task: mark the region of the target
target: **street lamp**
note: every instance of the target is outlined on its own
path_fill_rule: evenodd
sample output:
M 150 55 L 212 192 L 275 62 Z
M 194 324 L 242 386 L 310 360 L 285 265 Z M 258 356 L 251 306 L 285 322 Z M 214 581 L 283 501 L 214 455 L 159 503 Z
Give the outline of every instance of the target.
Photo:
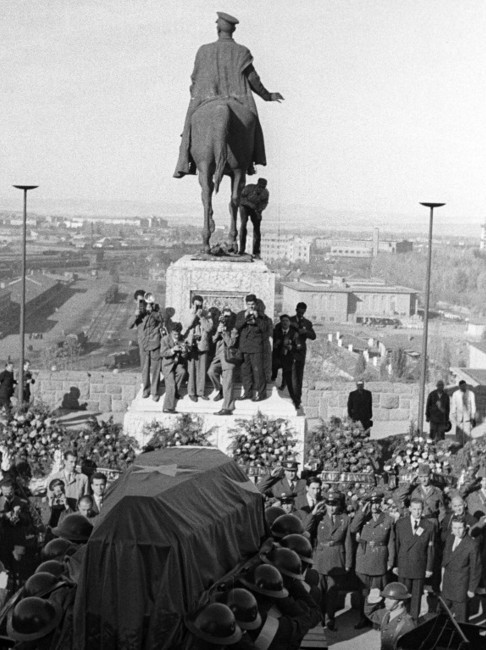
M 21 294 L 20 327 L 20 366 L 18 378 L 18 388 L 17 393 L 19 406 L 22 406 L 23 402 L 24 368 L 25 344 L 25 312 L 26 266 L 26 240 L 27 218 L 27 192 L 38 187 L 30 185 L 14 185 L 13 187 L 23 190 L 24 194 L 23 207 L 23 222 L 22 245 L 22 264 L 21 273 L 22 277 Z
M 433 219 L 433 212 L 434 208 L 445 206 L 445 203 L 422 202 L 419 204 L 430 208 L 429 230 L 428 243 L 428 255 L 426 281 L 425 295 L 424 318 L 422 346 L 422 353 L 421 376 L 419 398 L 418 427 L 419 432 L 423 434 L 424 407 L 425 399 L 425 391 L 427 368 L 427 353 L 428 331 L 429 306 L 430 296 L 431 263 L 432 261 L 432 241 Z

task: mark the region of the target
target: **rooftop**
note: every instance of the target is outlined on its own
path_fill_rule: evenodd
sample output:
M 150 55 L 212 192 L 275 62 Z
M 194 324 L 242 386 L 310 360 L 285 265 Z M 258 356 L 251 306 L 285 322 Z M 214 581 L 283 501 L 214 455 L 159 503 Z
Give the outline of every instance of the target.
M 477 342 L 469 342 L 469 345 L 473 347 L 474 347 L 482 352 L 486 353 L 486 341 L 481 341 Z

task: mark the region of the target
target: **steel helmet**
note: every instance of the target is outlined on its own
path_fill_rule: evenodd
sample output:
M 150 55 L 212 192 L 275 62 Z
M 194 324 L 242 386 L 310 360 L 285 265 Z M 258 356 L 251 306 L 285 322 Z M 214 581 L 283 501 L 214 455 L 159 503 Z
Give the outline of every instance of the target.
M 239 578 L 240 582 L 251 591 L 271 598 L 280 599 L 286 598 L 289 594 L 283 585 L 283 579 L 278 569 L 271 565 L 263 564 L 256 567 L 251 575 L 247 577 L 243 576 Z
M 274 521 L 280 516 L 285 515 L 285 511 L 281 507 L 277 506 L 271 506 L 266 508 L 264 513 L 266 522 L 269 527 L 271 527 Z
M 278 547 L 275 547 L 268 552 L 260 555 L 263 562 L 271 565 L 277 568 L 281 574 L 298 580 L 303 580 L 302 571 L 302 563 L 297 553 L 290 549 Z
M 26 641 L 38 639 L 44 637 L 58 625 L 62 617 L 62 610 L 58 604 L 38 597 L 28 597 L 21 600 L 9 613 L 7 623 L 7 632 L 8 636 L 15 640 Z
M 43 572 L 37 572 L 28 578 L 24 586 L 24 597 L 30 597 L 35 596 L 42 597 L 48 594 L 60 583 L 58 577 L 51 573 Z
M 186 620 L 186 626 L 193 635 L 200 639 L 218 645 L 231 645 L 236 643 L 241 639 L 242 633 L 236 622 L 235 616 L 233 612 L 227 605 L 220 603 L 213 603 L 204 607 L 195 618 Z
M 246 589 L 240 588 L 235 588 L 224 594 L 223 602 L 232 610 L 238 625 L 242 630 L 252 630 L 257 629 L 261 626 L 262 622 L 258 609 L 257 601 L 252 593 Z
M 271 527 L 271 533 L 274 538 L 281 539 L 287 535 L 292 534 L 303 534 L 304 532 L 303 524 L 297 516 L 290 514 L 284 514 L 277 518 L 273 523 Z
M 297 553 L 301 560 L 301 561 L 311 565 L 313 564 L 313 557 L 312 559 L 313 551 L 312 546 L 309 540 L 301 534 L 290 534 L 281 539 L 279 543 L 281 546 L 292 550 Z
M 87 518 L 77 512 L 66 516 L 59 525 L 52 530 L 53 534 L 57 536 L 73 542 L 86 542 L 89 538 L 93 529 L 93 525 L 89 522 Z
M 406 600 L 411 598 L 411 595 L 405 585 L 399 582 L 392 582 L 385 586 L 380 595 L 385 598 L 389 598 L 397 600 Z
M 63 559 L 65 555 L 72 555 L 78 548 L 68 540 L 61 538 L 56 538 L 47 543 L 41 551 L 41 556 L 43 560 L 52 560 Z
M 35 573 L 41 573 L 39 572 L 48 573 L 55 576 L 58 577 L 65 573 L 65 567 L 63 563 L 55 560 L 49 560 L 40 564 L 36 569 Z

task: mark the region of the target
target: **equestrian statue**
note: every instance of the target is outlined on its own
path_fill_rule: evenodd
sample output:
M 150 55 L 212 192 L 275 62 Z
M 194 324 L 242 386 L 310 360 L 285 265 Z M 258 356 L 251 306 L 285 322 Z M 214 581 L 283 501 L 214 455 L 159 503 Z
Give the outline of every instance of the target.
M 187 113 L 174 177 L 180 178 L 188 174 L 198 174 L 204 210 L 204 224 L 202 234 L 204 253 L 211 253 L 210 239 L 215 227 L 212 204 L 213 191 L 218 192 L 223 175 L 231 177 L 230 224 L 228 252 L 238 253 L 237 236 L 237 215 L 241 194 L 246 182 L 246 175 L 255 173 L 255 165 L 266 165 L 264 139 L 252 90 L 266 101 L 282 102 L 283 98 L 279 92 L 267 92 L 253 66 L 253 57 L 247 48 L 235 42 L 232 35 L 239 21 L 226 13 L 217 12 L 218 41 L 201 46 L 197 52 L 190 90 L 191 99 Z

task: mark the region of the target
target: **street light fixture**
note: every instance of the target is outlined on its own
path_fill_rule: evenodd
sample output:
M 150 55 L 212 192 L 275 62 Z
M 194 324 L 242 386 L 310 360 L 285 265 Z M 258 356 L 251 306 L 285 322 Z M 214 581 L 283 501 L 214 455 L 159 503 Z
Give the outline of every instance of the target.
M 428 332 L 429 307 L 430 297 L 431 264 L 432 260 L 432 242 L 433 220 L 433 212 L 434 208 L 442 207 L 446 203 L 420 202 L 420 205 L 430 208 L 428 247 L 428 255 L 426 279 L 425 298 L 422 347 L 422 355 L 421 374 L 419 398 L 418 427 L 418 432 L 423 433 L 424 408 L 425 398 L 425 391 L 427 368 L 427 354 Z
M 27 192 L 38 187 L 31 185 L 13 185 L 13 187 L 23 190 L 24 194 L 23 207 L 23 222 L 22 245 L 22 263 L 21 274 L 22 278 L 21 293 L 20 329 L 20 367 L 18 377 L 18 388 L 17 392 L 18 400 L 18 405 L 22 407 L 23 401 L 24 371 L 25 343 L 25 305 L 26 283 L 26 241 L 27 219 Z

